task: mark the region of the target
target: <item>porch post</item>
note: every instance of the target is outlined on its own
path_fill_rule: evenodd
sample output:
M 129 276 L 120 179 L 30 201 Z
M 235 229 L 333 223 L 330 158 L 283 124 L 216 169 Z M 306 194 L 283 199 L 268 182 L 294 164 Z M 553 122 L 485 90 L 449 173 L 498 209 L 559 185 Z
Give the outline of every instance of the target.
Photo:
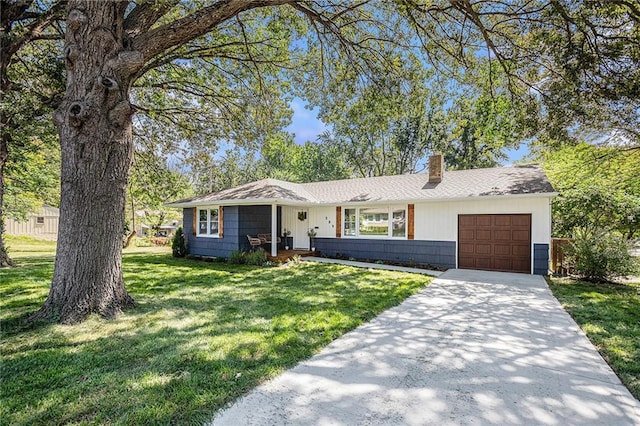
M 276 257 L 277 255 L 277 239 L 279 234 L 279 230 L 277 228 L 277 206 L 275 203 L 271 205 L 271 241 L 272 239 L 271 248 L 271 256 Z

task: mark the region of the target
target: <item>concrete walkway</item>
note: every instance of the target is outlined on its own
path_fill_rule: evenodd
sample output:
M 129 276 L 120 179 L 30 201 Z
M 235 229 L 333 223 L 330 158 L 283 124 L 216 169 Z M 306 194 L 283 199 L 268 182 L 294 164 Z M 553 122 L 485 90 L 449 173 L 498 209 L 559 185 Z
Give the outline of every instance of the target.
M 430 270 L 419 268 L 415 268 L 393 265 L 379 264 L 375 263 L 354 261 L 338 259 L 326 258 L 311 256 L 301 257 L 300 261 L 310 261 L 314 262 L 338 264 L 362 268 L 378 269 L 396 271 L 422 274 L 436 277 L 442 274 L 440 271 Z
M 550 292 L 542 277 L 529 275 L 460 270 L 449 270 L 433 281 L 425 290 L 329 345 L 320 353 L 251 392 L 228 409 L 218 413 L 213 420 L 213 425 L 607 425 L 640 425 L 640 403 L 634 399 Z

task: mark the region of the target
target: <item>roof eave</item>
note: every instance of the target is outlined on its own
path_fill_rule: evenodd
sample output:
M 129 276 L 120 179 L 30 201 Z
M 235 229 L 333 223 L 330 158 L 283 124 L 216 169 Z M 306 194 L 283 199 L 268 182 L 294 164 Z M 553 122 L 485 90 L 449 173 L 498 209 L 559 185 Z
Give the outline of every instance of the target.
M 335 202 L 320 202 L 319 205 L 353 205 L 376 204 L 393 204 L 416 203 L 433 202 L 456 201 L 464 201 L 482 199 L 519 198 L 552 198 L 558 195 L 557 191 L 548 193 L 511 194 L 485 195 L 474 195 L 454 197 L 415 198 L 403 199 L 383 200 L 379 199 L 375 200 L 355 201 L 348 200 Z
M 255 198 L 251 199 L 233 199 L 211 200 L 199 200 L 195 201 L 179 202 L 164 204 L 164 206 L 174 208 L 184 208 L 206 206 L 217 205 L 221 206 L 236 205 L 270 205 L 274 204 L 279 205 L 317 205 L 318 203 L 310 201 L 306 201 L 266 198 Z
M 549 192 L 547 193 L 507 194 L 485 195 L 474 195 L 455 197 L 445 197 L 423 198 L 388 200 L 381 199 L 360 201 L 348 201 L 350 200 L 318 202 L 310 201 L 289 200 L 266 198 L 246 199 L 204 200 L 164 204 L 166 207 L 183 208 L 217 205 L 223 206 L 234 205 L 269 205 L 273 204 L 282 205 L 307 206 L 359 205 L 370 204 L 392 204 L 415 203 L 433 202 L 456 201 L 463 201 L 480 199 L 485 200 L 507 198 L 552 198 L 557 196 L 559 192 Z

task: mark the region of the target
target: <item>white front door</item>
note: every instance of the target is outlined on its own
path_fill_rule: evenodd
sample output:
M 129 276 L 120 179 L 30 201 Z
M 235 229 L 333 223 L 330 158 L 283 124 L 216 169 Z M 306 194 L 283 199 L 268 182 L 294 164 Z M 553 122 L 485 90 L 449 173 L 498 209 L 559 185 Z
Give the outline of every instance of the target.
M 309 238 L 307 234 L 309 227 L 308 209 L 296 209 L 294 218 L 295 222 L 295 229 L 293 235 L 293 249 L 302 249 L 309 250 Z

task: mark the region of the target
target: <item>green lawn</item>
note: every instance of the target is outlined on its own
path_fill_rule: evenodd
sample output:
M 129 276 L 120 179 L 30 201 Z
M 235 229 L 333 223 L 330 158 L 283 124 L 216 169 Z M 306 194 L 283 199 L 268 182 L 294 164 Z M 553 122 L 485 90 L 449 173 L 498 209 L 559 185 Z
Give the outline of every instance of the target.
M 46 296 L 53 269 L 53 244 L 13 238 L 8 243 L 19 268 L 0 270 L 1 371 L 0 378 L 0 424 L 201 424 L 211 418 L 215 411 L 262 382 L 315 353 L 334 339 L 423 288 L 431 280 L 426 276 L 322 264 L 303 264 L 285 268 L 261 268 L 172 259 L 166 249 L 125 253 L 124 265 L 127 287 L 139 306 L 111 322 L 94 316 L 78 326 L 26 325 L 23 319 L 37 309 Z
M 550 287 L 556 297 L 579 325 L 598 349 L 604 358 L 635 397 L 640 400 L 640 283 L 614 284 L 595 284 L 567 279 L 553 279 L 549 280 Z

